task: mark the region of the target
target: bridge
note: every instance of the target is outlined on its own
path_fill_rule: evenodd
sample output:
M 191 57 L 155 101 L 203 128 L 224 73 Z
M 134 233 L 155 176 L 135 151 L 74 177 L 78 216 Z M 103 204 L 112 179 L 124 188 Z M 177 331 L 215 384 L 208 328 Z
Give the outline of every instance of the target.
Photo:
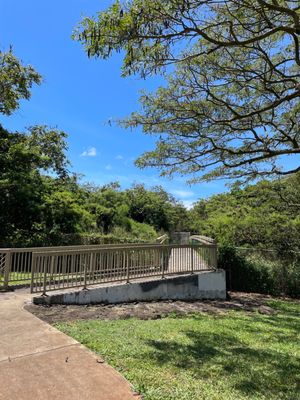
M 40 293 L 45 294 L 53 290 L 70 289 L 79 287 L 86 289 L 94 285 L 106 285 L 120 283 L 131 283 L 194 274 L 217 270 L 217 246 L 213 239 L 197 235 L 186 237 L 182 240 L 183 244 L 169 244 L 170 239 L 166 234 L 157 239 L 157 243 L 147 244 L 128 244 L 50 247 L 41 248 L 0 249 L 0 288 L 7 289 L 11 287 L 30 286 L 31 293 Z

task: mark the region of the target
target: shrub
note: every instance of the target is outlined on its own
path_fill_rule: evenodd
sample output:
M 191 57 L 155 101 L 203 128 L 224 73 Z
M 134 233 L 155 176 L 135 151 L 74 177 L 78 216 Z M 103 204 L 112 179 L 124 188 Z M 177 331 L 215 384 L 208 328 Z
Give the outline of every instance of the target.
M 152 241 L 156 239 L 158 235 L 157 234 L 155 230 L 151 225 L 144 223 L 140 223 L 132 219 L 130 219 L 130 232 L 133 237 L 138 238 L 145 240 L 150 240 Z
M 226 245 L 219 248 L 218 267 L 226 270 L 227 287 L 229 290 L 249 292 L 255 292 L 264 294 L 279 295 L 288 295 L 294 297 L 300 297 L 300 260 L 295 257 L 279 257 L 275 260 L 270 260 L 265 257 L 258 251 L 251 254 L 240 254 L 238 250 L 231 246 Z

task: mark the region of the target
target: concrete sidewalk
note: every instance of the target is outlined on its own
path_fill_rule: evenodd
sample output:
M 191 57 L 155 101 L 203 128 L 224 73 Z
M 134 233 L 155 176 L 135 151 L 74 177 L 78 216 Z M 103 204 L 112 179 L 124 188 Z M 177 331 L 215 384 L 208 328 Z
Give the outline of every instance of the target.
M 97 359 L 96 355 L 81 345 L 76 341 L 60 332 L 23 309 L 24 303 L 30 301 L 31 297 L 24 289 L 13 293 L 0 293 L 0 400 L 83 400 L 87 399 L 96 400 L 135 400 L 141 398 L 132 392 L 130 384 L 117 372 L 113 368 Z

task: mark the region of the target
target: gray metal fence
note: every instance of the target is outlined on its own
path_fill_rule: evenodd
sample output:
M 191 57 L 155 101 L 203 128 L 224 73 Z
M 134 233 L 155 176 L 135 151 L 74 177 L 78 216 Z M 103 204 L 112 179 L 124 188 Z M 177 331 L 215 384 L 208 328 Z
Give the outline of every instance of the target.
M 46 247 L 18 248 L 0 248 L 0 288 L 8 289 L 10 287 L 16 287 L 29 286 L 31 281 L 32 269 L 32 257 L 33 253 L 41 251 L 54 251 L 85 250 L 89 250 L 101 248 L 124 248 L 132 246 L 132 244 L 115 244 L 111 245 L 86 245 Z M 136 244 L 134 245 L 138 247 L 144 245 Z
M 174 274 L 190 273 L 198 271 L 214 269 L 217 265 L 217 252 L 216 245 L 183 245 L 139 244 L 120 244 L 114 245 L 66 246 L 37 248 L 22 248 L 0 249 L 0 289 L 6 289 L 10 287 L 31 286 L 31 292 L 42 292 L 76 286 L 81 286 L 85 287 L 92 284 L 119 281 L 126 281 L 154 276 L 164 276 Z
M 84 288 L 90 285 L 111 282 L 128 281 L 149 277 L 159 276 L 163 278 L 169 275 L 193 273 L 199 271 L 216 269 L 217 262 L 216 246 L 192 245 L 132 245 L 127 246 L 86 249 L 70 249 L 34 252 L 32 258 L 31 292 L 44 292 L 60 289 L 80 286 Z

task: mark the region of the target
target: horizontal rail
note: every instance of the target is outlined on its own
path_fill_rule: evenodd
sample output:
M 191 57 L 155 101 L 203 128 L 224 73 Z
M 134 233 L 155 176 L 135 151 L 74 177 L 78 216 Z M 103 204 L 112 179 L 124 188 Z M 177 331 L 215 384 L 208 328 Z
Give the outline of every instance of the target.
M 212 244 L 212 245 L 216 244 L 216 240 L 212 238 L 206 236 L 200 235 L 192 235 L 191 237 L 190 235 L 190 240 L 198 241 L 199 242 L 203 244 L 208 245 Z
M 45 251 L 60 250 L 62 251 L 72 249 L 77 250 L 83 249 L 104 248 L 118 248 L 131 247 L 135 246 L 138 247 L 146 245 L 156 245 L 156 243 L 148 243 L 150 244 L 140 243 L 142 244 L 136 243 L 132 244 L 132 243 L 125 244 L 121 243 L 123 244 L 105 244 L 85 245 L 81 245 L 63 246 L 59 246 L 37 247 L 15 248 L 0 248 L 0 253 L 2 252 L 9 251 L 17 253 L 22 252 L 26 252 Z
M 278 251 L 279 250 L 274 249 L 256 248 L 244 247 L 233 247 L 237 250 L 253 252 L 257 252 L 276 253 L 277 255 Z M 300 255 L 300 252 L 298 251 L 292 250 L 288 250 L 289 253 L 298 254 Z
M 169 236 L 166 234 L 165 234 L 161 236 L 156 239 L 156 243 L 160 244 L 164 244 L 164 243 L 169 241 Z
M 84 249 L 80 250 L 76 249 L 70 249 L 69 251 L 63 250 L 51 250 L 45 253 L 40 247 L 39 251 L 33 252 L 37 255 L 46 254 L 56 255 L 80 253 L 94 253 L 100 251 L 108 251 L 125 250 L 132 251 L 136 250 L 159 249 L 165 249 L 196 248 L 216 248 L 216 244 L 212 244 L 204 245 L 206 244 L 187 245 L 183 245 L 177 244 L 173 245 L 157 244 L 153 244 L 147 245 L 143 244 L 138 246 L 132 246 L 124 248 L 121 247 L 119 248 L 103 247 L 95 249 Z

